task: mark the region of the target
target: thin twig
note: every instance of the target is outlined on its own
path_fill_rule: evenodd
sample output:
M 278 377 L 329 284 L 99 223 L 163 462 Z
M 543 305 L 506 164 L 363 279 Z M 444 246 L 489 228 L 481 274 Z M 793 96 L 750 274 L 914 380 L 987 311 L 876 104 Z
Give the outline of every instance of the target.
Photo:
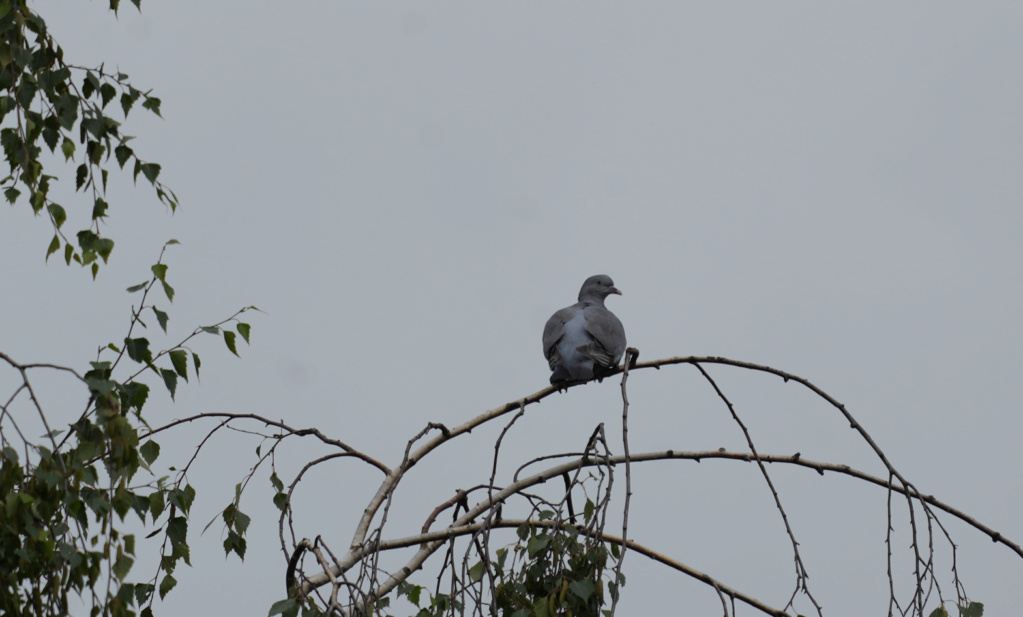
M 628 540 L 628 530 L 629 508 L 632 494 L 631 485 L 631 461 L 628 436 L 628 417 L 629 403 L 626 385 L 629 373 L 630 364 L 634 364 L 634 356 L 633 351 L 630 347 L 626 352 L 623 368 L 623 374 L 620 386 L 623 404 L 622 421 L 622 432 L 623 450 L 625 462 L 625 479 L 626 489 L 623 507 L 622 540 Z M 627 549 L 628 542 L 621 542 L 622 548 L 615 567 L 614 593 L 612 595 L 611 616 L 614 616 L 620 595 L 621 589 L 621 576 L 622 566 Z
M 700 364 L 694 362 L 693 364 L 710 384 L 720 398 L 726 405 L 733 419 L 738 425 L 746 438 L 747 444 L 770 490 L 776 506 L 781 516 L 787 534 L 792 545 L 796 574 L 796 587 L 785 608 L 793 607 L 793 602 L 797 593 L 802 590 L 813 604 L 819 616 L 823 616 L 822 608 L 813 596 L 809 589 L 808 582 L 809 575 L 803 562 L 798 548 L 799 544 L 792 529 L 778 493 L 763 462 L 759 456 L 748 429 L 739 417 L 733 405 L 721 390 L 713 379 Z

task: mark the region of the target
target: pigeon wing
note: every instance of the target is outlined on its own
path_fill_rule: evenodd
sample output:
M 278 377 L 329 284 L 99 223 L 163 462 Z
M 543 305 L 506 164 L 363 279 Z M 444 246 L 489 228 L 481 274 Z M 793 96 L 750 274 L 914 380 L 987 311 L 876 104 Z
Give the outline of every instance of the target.
M 545 326 L 542 339 L 544 354 L 548 361 L 550 369 L 553 370 L 562 363 L 562 358 L 557 345 L 558 341 L 563 337 L 565 323 L 571 320 L 578 310 L 576 305 L 559 310 L 550 317 Z
M 578 351 L 590 357 L 597 363 L 606 367 L 616 366 L 624 353 L 627 344 L 624 328 L 619 319 L 610 311 L 603 307 L 594 305 L 586 308 L 585 328 L 595 341 Z

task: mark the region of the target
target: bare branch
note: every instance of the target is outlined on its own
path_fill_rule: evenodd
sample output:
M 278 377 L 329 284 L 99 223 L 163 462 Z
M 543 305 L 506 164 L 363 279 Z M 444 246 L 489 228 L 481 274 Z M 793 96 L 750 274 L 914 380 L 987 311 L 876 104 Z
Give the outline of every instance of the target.
M 396 540 L 382 541 L 375 545 L 354 547 L 339 560 L 335 574 L 351 568 L 371 553 L 405 546 L 420 545 L 419 549 L 397 573 L 393 574 L 378 587 L 366 595 L 369 600 L 381 597 L 393 590 L 395 586 L 421 567 L 427 558 L 453 536 L 453 531 L 472 523 L 484 512 L 525 489 L 581 467 L 602 465 L 606 462 L 589 456 L 558 465 L 523 479 L 495 493 L 491 497 L 471 508 L 447 529 Z M 894 484 L 844 465 L 820 462 L 804 459 L 797 455 L 774 455 L 760 454 L 759 459 L 764 462 L 793 465 L 815 470 L 822 475 L 828 470 L 863 480 L 941 509 L 989 535 L 994 540 L 1008 546 L 1023 558 L 1023 549 L 956 509 L 937 500 L 932 496 L 923 496 L 902 485 Z M 750 453 L 721 451 L 679 452 L 670 450 L 630 455 L 632 463 L 659 460 L 689 460 L 718 459 L 754 462 L 754 457 Z M 300 593 L 307 594 L 313 589 L 329 582 L 329 578 L 324 574 L 310 577 L 300 588 Z M 609 459 L 610 465 L 624 464 L 625 456 L 616 456 Z
M 799 544 L 791 527 L 789 520 L 778 493 L 763 462 L 760 458 L 748 429 L 739 417 L 733 405 L 706 370 L 698 363 L 692 363 L 710 384 L 717 394 L 727 407 L 733 419 L 738 425 L 746 438 L 747 444 L 762 474 L 775 502 L 776 507 L 780 513 L 786 532 L 791 542 L 794 558 L 796 574 L 796 584 L 793 593 L 785 607 L 787 609 L 792 606 L 796 596 L 801 589 L 813 604 L 819 616 L 823 615 L 822 608 L 813 596 L 808 587 L 809 574 L 805 567 L 798 549 Z

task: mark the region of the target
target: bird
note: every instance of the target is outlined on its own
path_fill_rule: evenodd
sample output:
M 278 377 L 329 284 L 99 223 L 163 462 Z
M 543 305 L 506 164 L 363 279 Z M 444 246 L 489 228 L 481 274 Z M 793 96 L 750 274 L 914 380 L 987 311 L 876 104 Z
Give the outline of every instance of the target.
M 552 385 L 568 385 L 587 381 L 595 377 L 600 378 L 615 370 L 626 349 L 626 336 L 622 323 L 604 304 L 606 297 L 612 294 L 622 295 L 608 275 L 599 274 L 586 278 L 580 290 L 577 303 L 557 311 L 547 321 L 543 334 L 543 351 L 552 372 L 550 379 Z

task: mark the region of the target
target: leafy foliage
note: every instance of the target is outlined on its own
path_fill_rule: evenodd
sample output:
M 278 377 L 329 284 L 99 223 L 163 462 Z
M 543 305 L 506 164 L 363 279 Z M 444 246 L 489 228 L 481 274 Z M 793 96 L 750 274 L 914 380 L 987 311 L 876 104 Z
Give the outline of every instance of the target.
M 971 602 L 964 604 L 958 604 L 957 606 L 959 617 L 983 617 L 983 604 L 978 602 Z M 942 605 L 930 612 L 929 617 L 949 617 L 949 613 Z
M 101 235 L 100 224 L 108 215 L 109 203 L 105 200 L 112 154 L 120 170 L 129 167 L 135 182 L 141 174 L 153 187 L 159 200 L 175 211 L 179 202 L 176 195 L 159 181 L 161 165 L 141 159 L 129 143 L 134 138 L 123 133 L 120 122 L 106 112 L 116 98 L 124 120 L 136 104 L 159 116 L 161 101 L 148 91 L 139 90 L 130 83 L 128 75 L 120 71 L 108 72 L 103 66 L 88 68 L 68 63 L 62 49 L 48 32 L 46 21 L 23 0 L 0 0 L 0 103 L 0 147 L 9 166 L 9 174 L 0 180 L 0 188 L 9 204 L 17 204 L 22 197 L 36 215 L 46 214 L 55 232 L 46 252 L 47 258 L 62 248 L 67 265 L 73 261 L 90 268 L 94 278 L 113 252 L 114 240 Z M 57 155 L 58 149 L 65 162 L 75 165 L 75 190 L 91 195 L 92 208 L 88 225 L 70 236 L 63 227 L 68 217 L 66 208 L 50 199 L 50 189 L 57 179 L 44 164 L 46 151 Z M 110 8 L 116 12 L 120 2 L 111 0 Z M 131 0 L 137 8 L 141 0 Z
M 0 496 L 0 614 L 7 616 L 67 614 L 72 594 L 91 605 L 92 613 L 120 617 L 152 614 L 152 603 L 157 594 L 162 599 L 178 584 L 172 573 L 180 563 L 190 564 L 189 515 L 196 493 L 187 480 L 188 465 L 171 476 L 158 476 L 152 467 L 162 451 L 142 413 L 150 397 L 150 386 L 140 379 L 149 372 L 156 373 L 173 398 L 179 376 L 186 379 L 189 354 L 197 371 L 200 357 L 186 347 L 190 339 L 210 329 L 226 333 L 222 326 L 247 309 L 214 326 L 198 328 L 172 348 L 155 352 L 147 338 L 127 336 L 122 347 L 109 343 L 79 380 L 86 386 L 87 410 L 64 431 L 50 431 L 39 444 L 22 438 L 21 455 L 4 431 L 4 415 L 16 429 L 12 408 L 19 392 L 30 391 L 29 369 L 5 357 L 22 375 L 25 383 L 4 406 L 0 418 Z M 136 560 L 135 535 L 121 531 L 126 519 L 133 514 L 142 526 L 154 529 L 148 537 L 163 535 L 163 545 L 156 575 L 140 583 L 128 580 Z M 150 291 L 159 283 L 166 293 L 167 265 L 157 262 L 150 280 L 128 290 L 143 293 L 139 309 L 133 310 L 129 332 L 147 325 L 140 318 L 145 308 L 164 316 L 159 325 L 166 331 L 167 315 L 146 302 Z M 223 516 L 229 532 L 224 549 L 243 557 L 249 518 L 234 505 Z M 119 367 L 127 368 L 127 375 L 117 377 Z M 45 419 L 42 408 L 36 405 L 37 412 Z M 140 470 L 148 479 L 139 481 Z
M 512 561 L 508 563 L 508 548 L 497 550 L 497 559 L 492 562 L 498 581 L 490 614 L 514 617 L 545 617 L 558 615 L 593 616 L 611 613 L 603 609 L 609 597 L 617 592 L 618 583 L 624 584 L 624 574 L 619 581 L 608 580 L 606 584 L 610 594 L 605 594 L 605 577 L 614 573 L 607 571 L 609 556 L 613 561 L 618 555 L 617 546 L 594 541 L 582 536 L 574 525 L 551 529 L 523 525 L 518 528 L 519 543 L 512 548 Z M 471 573 L 475 580 L 482 580 L 484 563 L 480 561 Z M 541 515 L 541 519 L 554 514 L 549 512 Z

